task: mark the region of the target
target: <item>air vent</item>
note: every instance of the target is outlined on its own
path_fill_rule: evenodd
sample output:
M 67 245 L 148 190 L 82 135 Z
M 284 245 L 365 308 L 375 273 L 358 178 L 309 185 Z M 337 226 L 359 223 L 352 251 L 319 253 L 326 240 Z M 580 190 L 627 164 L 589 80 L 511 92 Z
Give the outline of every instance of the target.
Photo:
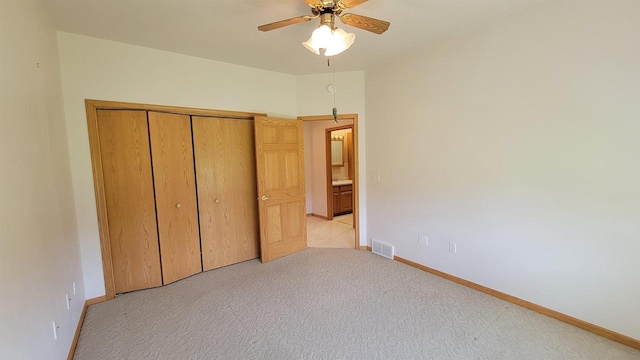
M 372 252 L 381 256 L 386 257 L 390 259 L 394 259 L 394 246 L 376 239 L 372 239 Z

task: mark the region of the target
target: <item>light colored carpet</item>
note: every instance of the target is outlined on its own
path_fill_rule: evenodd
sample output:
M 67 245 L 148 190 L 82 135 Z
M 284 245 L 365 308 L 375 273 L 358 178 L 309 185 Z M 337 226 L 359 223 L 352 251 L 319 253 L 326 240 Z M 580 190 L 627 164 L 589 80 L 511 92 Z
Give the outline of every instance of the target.
M 75 360 L 128 359 L 413 359 L 490 359 L 627 360 L 640 358 L 640 351 L 633 349 L 525 309 L 366 251 L 345 249 L 310 249 L 264 264 L 254 260 L 196 275 L 164 287 L 121 295 L 114 300 L 89 307 L 75 354 Z
M 309 247 L 322 248 L 346 248 L 355 249 L 355 229 L 351 226 L 340 222 L 327 220 L 311 216 L 307 216 L 307 243 Z

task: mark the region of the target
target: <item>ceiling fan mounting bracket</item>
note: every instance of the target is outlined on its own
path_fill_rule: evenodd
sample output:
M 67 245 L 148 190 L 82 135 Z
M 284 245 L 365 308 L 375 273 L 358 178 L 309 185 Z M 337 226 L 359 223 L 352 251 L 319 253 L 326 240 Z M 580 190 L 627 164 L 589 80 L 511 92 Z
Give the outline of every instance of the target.
M 314 14 L 317 12 L 321 14 L 326 13 L 332 13 L 337 15 L 344 10 L 350 9 L 344 5 L 341 1 L 325 0 L 319 0 L 314 4 L 309 4 Z
M 321 7 L 326 10 L 328 9 L 329 10 L 333 9 L 336 5 L 334 0 L 321 0 L 320 2 L 322 3 Z

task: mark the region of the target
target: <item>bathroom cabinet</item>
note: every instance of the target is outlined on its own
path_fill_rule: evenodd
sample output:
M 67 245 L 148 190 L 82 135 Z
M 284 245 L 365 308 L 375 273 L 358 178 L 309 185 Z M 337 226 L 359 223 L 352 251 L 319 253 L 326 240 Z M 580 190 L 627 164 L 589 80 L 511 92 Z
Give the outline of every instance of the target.
M 352 185 L 351 184 L 347 185 L 337 185 L 333 186 L 333 216 L 350 213 L 353 211 L 353 196 Z

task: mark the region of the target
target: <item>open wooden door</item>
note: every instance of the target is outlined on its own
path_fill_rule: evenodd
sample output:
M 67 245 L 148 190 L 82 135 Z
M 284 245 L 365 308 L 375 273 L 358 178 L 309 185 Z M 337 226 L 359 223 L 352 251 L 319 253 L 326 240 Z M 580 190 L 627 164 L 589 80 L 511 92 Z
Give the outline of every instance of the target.
M 306 225 L 304 162 L 303 124 L 302 120 L 296 120 L 262 117 L 256 117 L 254 122 L 256 150 L 256 160 L 260 231 L 261 261 L 265 262 L 303 250 L 307 248 Z

